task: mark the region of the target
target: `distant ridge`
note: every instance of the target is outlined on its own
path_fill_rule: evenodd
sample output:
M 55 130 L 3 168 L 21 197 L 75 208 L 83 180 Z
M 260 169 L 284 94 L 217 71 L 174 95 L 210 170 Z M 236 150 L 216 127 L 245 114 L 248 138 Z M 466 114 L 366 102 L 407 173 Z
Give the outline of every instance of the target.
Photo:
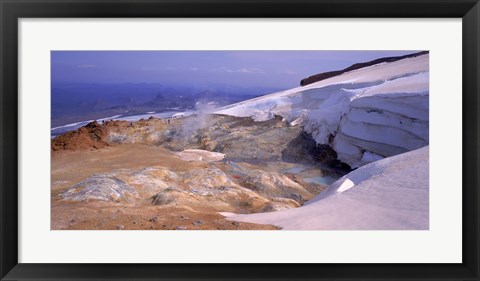
M 299 85 L 303 86 L 317 82 L 323 80 L 342 74 L 346 72 L 362 68 L 381 63 L 386 62 L 388 63 L 408 58 L 416 57 L 421 55 L 428 54 L 430 51 L 422 51 L 419 52 L 402 56 L 392 57 L 386 57 L 373 60 L 368 62 L 358 63 L 354 64 L 349 67 L 342 70 L 333 71 L 316 74 L 307 78 L 301 80 Z

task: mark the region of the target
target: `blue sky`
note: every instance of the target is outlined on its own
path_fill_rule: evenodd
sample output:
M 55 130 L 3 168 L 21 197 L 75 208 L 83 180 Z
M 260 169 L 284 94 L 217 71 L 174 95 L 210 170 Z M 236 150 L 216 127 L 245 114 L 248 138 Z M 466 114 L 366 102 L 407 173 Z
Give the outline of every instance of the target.
M 417 52 L 413 50 L 406 51 L 51 51 L 51 70 L 52 84 L 65 83 L 94 83 L 111 84 L 134 83 L 148 83 L 198 85 L 221 84 L 240 86 L 287 88 L 298 86 L 301 79 L 322 72 L 342 69 L 355 63 L 367 61 L 382 57 L 403 55 Z

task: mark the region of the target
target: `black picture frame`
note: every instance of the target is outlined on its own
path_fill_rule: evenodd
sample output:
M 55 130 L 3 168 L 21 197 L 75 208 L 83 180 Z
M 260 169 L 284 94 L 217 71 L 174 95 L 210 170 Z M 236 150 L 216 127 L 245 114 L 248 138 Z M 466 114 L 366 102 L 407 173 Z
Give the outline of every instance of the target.
M 0 210 L 1 214 L 0 231 L 0 280 L 204 280 L 372 280 L 479 280 L 479 235 L 478 208 L 480 204 L 478 188 L 479 157 L 479 63 L 480 5 L 477 0 L 269 0 L 248 1 L 234 0 L 138 0 L 0 0 L 1 29 L 0 122 L 0 181 Z M 462 18 L 463 52 L 462 134 L 463 142 L 463 186 L 463 246 L 463 263 L 459 264 L 28 264 L 18 263 L 18 116 L 18 18 L 57 18 L 75 18 L 206 17 L 224 18 L 237 17 L 279 17 L 312 18 L 325 17 L 352 18 Z

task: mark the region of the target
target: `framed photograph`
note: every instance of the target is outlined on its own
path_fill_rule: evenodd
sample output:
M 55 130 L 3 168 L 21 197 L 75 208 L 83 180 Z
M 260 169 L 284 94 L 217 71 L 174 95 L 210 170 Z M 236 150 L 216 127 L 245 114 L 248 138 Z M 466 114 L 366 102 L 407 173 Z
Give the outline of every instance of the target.
M 479 4 L 477 0 L 387 1 L 180 1 L 0 0 L 1 29 L 0 122 L 1 185 L 0 280 L 320 280 L 424 280 L 479 280 L 478 185 Z

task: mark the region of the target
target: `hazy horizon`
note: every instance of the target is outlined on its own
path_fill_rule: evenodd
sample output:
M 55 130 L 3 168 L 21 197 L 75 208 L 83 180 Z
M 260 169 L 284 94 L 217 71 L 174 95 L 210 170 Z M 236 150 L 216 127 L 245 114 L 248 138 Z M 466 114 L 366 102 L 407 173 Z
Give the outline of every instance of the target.
M 149 84 L 201 86 L 216 85 L 226 85 L 240 87 L 289 88 L 298 86 L 301 79 L 322 72 L 342 69 L 356 63 L 368 61 L 382 57 L 397 56 L 414 53 L 414 49 L 406 51 L 51 51 L 51 85 L 68 84 Z

